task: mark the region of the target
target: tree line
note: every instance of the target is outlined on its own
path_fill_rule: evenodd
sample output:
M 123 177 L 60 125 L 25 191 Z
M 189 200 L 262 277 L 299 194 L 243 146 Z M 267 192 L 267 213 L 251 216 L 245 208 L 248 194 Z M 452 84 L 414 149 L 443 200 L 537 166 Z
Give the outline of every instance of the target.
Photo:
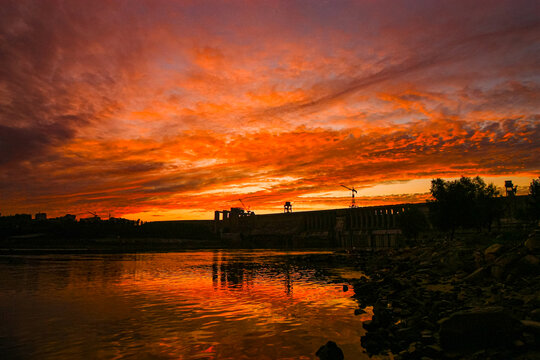
M 431 181 L 430 193 L 433 199 L 428 201 L 429 207 L 429 222 L 437 229 L 449 233 L 452 239 L 457 229 L 474 229 L 491 231 L 493 225 L 499 222 L 505 211 L 508 201 L 503 198 L 499 190 L 492 184 L 486 184 L 482 178 L 478 176 L 473 178 L 463 177 L 457 180 L 446 180 L 438 178 Z M 427 218 L 418 208 L 412 207 L 402 214 L 401 222 L 401 229 L 405 237 L 411 239 L 416 238 L 419 233 L 427 229 L 429 225 Z M 515 215 L 521 220 L 527 222 L 538 222 L 540 218 L 540 177 L 531 181 L 525 209 Z

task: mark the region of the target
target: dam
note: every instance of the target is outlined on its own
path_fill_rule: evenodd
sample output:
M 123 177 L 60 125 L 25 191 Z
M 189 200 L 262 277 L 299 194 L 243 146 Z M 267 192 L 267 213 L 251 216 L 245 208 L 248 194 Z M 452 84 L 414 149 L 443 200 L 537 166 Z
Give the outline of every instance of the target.
M 340 248 L 366 248 L 397 247 L 404 240 L 400 228 L 400 215 L 414 207 L 428 215 L 428 207 L 426 203 L 418 204 L 402 204 L 381 206 L 345 208 L 327 210 L 294 212 L 288 211 L 286 203 L 284 213 L 258 215 L 240 208 L 233 208 L 229 210 L 215 211 L 213 231 L 224 244 L 232 247 L 237 246 L 289 248 L 321 247 Z

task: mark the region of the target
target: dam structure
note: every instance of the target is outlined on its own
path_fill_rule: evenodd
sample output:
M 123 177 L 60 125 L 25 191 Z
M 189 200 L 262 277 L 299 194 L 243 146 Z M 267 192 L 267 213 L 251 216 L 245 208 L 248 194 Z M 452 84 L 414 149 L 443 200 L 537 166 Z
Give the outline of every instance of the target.
M 416 207 L 427 215 L 428 207 L 426 203 L 414 204 L 404 204 L 364 207 L 355 207 L 327 210 L 292 212 L 289 207 L 291 203 L 286 203 L 284 213 L 257 215 L 250 211 L 246 212 L 241 208 L 233 208 L 229 210 L 215 211 L 214 222 L 214 232 L 224 245 L 231 246 L 254 247 L 297 248 L 315 247 L 344 248 L 366 248 L 399 247 L 403 239 L 399 224 L 400 220 L 400 215 L 412 207 Z

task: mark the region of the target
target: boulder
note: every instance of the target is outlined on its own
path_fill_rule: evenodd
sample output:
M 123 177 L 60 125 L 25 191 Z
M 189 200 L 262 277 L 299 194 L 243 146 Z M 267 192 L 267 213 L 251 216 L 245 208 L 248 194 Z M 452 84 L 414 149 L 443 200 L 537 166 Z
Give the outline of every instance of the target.
M 492 265 L 491 270 L 492 276 L 499 280 L 504 279 L 509 272 L 513 267 L 515 263 L 519 260 L 521 256 L 515 253 L 508 253 L 502 255 L 496 259 L 494 264 Z
M 356 315 L 360 315 L 368 313 L 363 309 L 357 308 L 359 309 L 355 309 L 354 314 Z
M 529 235 L 528 239 L 525 241 L 524 245 L 533 253 L 540 253 L 540 232 L 537 230 L 535 231 Z
M 337 345 L 336 343 L 332 341 L 328 341 L 325 345 L 320 347 L 318 351 L 316 352 L 316 356 L 321 360 L 344 360 L 344 355 L 342 351 Z
M 529 254 L 524 256 L 517 262 L 515 267 L 512 272 L 519 276 L 525 277 L 530 276 L 534 276 L 540 273 L 540 259 L 533 255 Z
M 444 269 L 447 272 L 452 272 L 454 273 L 464 268 L 465 264 L 463 255 L 462 257 L 458 251 L 453 251 L 440 259 L 440 265 L 441 265 L 440 269 Z
M 371 355 L 374 354 L 378 354 L 381 352 L 390 348 L 392 344 L 391 345 L 390 333 L 384 329 L 378 329 L 369 331 L 361 337 L 361 345 L 365 348 L 367 353 Z
M 502 244 L 494 244 L 485 249 L 484 252 L 484 258 L 486 262 L 492 262 L 501 254 L 504 247 Z
M 441 358 L 442 350 L 439 346 L 434 344 L 435 345 L 430 345 L 426 346 L 424 351 L 426 354 L 428 356 L 432 358 Z
M 540 336 L 540 322 L 529 320 L 522 320 L 521 323 L 523 326 L 524 331 L 530 332 L 538 336 Z
M 484 281 L 487 275 L 489 274 L 488 269 L 484 267 L 481 267 L 463 279 L 463 281 L 471 283 L 475 283 Z
M 414 341 L 418 339 L 420 334 L 418 330 L 414 328 L 410 327 L 405 327 L 407 328 L 401 328 L 397 330 L 396 335 L 398 338 L 406 341 L 409 343 Z
M 468 310 L 456 312 L 448 318 L 443 319 L 439 322 L 440 326 L 440 344 L 445 350 L 452 351 L 466 351 L 505 346 L 511 345 L 519 336 L 522 325 L 519 321 L 511 316 L 500 307 L 487 307 L 485 308 L 475 308 Z
M 526 335 L 530 335 L 538 347 L 540 344 L 540 322 L 528 320 L 522 320 L 521 322 L 523 326 L 523 329 Z
M 535 308 L 537 309 L 532 310 L 529 315 L 533 321 L 540 321 L 540 308 Z

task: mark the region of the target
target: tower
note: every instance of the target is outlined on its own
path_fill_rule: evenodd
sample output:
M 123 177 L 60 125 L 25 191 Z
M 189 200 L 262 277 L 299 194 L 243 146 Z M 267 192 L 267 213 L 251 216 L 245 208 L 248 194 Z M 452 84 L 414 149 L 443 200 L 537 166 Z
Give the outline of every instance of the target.
M 512 181 L 510 180 L 506 180 L 505 183 L 506 196 L 513 196 L 516 194 L 517 190 L 517 186 L 518 185 L 514 186 Z
M 291 202 L 287 201 L 284 206 L 284 213 L 292 213 L 292 206 Z

